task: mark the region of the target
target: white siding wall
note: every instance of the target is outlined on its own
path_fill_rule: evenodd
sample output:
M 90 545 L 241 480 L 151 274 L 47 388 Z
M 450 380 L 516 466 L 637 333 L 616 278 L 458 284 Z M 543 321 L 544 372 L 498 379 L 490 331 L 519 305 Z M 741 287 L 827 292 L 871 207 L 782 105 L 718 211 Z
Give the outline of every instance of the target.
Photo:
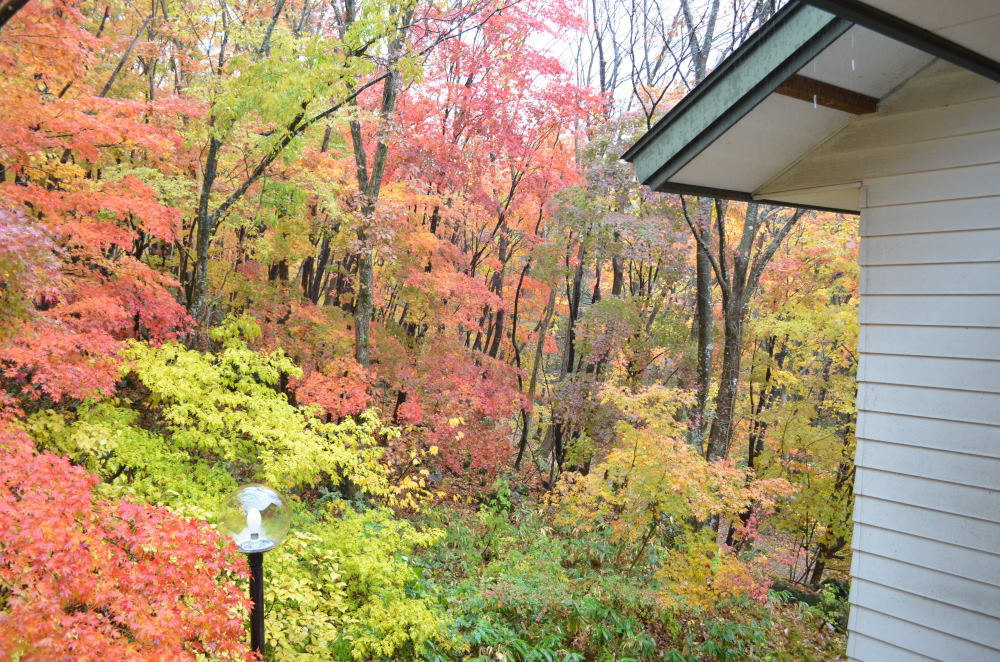
M 856 498 L 849 657 L 866 662 L 930 659 L 969 662 L 1000 660 L 1000 86 L 938 62 L 914 78 L 883 103 L 878 114 L 858 120 L 784 176 L 799 186 L 843 175 L 862 180 L 861 313 Z

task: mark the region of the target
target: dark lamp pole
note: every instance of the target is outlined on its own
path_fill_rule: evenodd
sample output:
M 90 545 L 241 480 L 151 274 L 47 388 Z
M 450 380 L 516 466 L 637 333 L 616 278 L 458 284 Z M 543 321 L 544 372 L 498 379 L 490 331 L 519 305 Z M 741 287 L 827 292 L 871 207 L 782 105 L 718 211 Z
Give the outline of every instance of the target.
M 250 595 L 253 602 L 251 616 L 250 636 L 252 649 L 260 654 L 261 658 L 265 659 L 264 599 L 263 552 L 252 552 L 247 554 L 250 570 Z

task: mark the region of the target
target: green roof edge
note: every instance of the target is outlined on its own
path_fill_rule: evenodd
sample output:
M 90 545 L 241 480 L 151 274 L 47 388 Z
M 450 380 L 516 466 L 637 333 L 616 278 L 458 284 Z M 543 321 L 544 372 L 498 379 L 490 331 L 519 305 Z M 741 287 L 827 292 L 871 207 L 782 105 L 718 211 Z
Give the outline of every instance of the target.
M 850 21 L 797 0 L 792 0 L 724 61 L 691 92 L 675 106 L 621 157 L 635 164 L 639 181 L 657 189 L 773 92 L 792 74 L 799 70 L 854 24 Z
M 990 59 L 857 0 L 791 0 L 642 136 L 621 158 L 634 164 L 639 181 L 659 191 L 696 194 L 695 190 L 710 190 L 668 181 L 677 173 L 774 91 L 792 74 L 799 70 L 853 25 L 862 26 L 996 81 L 1000 81 L 1000 63 Z M 711 189 L 722 197 L 750 200 L 750 192 Z

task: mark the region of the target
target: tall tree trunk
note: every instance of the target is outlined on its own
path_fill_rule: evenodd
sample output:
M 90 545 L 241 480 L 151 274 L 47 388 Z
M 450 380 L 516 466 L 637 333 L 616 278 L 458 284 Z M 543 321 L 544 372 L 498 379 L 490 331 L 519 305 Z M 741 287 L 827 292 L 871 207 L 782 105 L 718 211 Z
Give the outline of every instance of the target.
M 708 400 L 711 381 L 714 350 L 713 338 L 714 326 L 713 292 L 714 282 L 711 263 L 707 251 L 698 243 L 696 250 L 696 295 L 695 318 L 697 346 L 696 391 L 696 402 L 691 431 L 693 445 L 700 453 L 704 453 L 704 440 L 707 423 Z M 711 242 L 711 222 L 706 219 L 706 244 Z
M 567 297 L 569 306 L 565 339 L 564 356 L 560 372 L 561 379 L 577 371 L 579 360 L 576 353 L 576 324 L 579 318 L 586 251 L 586 239 L 581 235 L 572 282 L 567 284 Z M 553 458 L 553 473 L 557 470 L 562 472 L 566 449 L 566 442 L 572 437 L 572 433 L 564 422 L 553 420 L 550 426 Z M 569 262 L 567 253 L 567 267 Z
M 188 303 L 188 310 L 192 318 L 197 322 L 203 322 L 206 314 L 208 283 L 208 269 L 211 243 L 215 229 L 215 215 L 209 212 L 209 197 L 217 175 L 218 155 L 222 143 L 214 136 L 210 138 L 203 176 L 196 221 L 196 253 Z
M 712 421 L 706 453 L 706 457 L 710 460 L 724 458 L 728 456 L 734 422 L 735 404 L 739 388 L 739 379 L 742 355 L 742 342 L 746 312 L 746 307 L 742 300 L 742 296 L 738 296 L 736 301 L 725 301 L 724 315 L 725 337 L 719 386 L 715 406 L 715 415 Z
M 576 328 L 576 323 L 579 318 L 581 299 L 585 251 L 585 242 L 581 236 L 577 259 L 577 264 L 575 268 L 572 283 L 568 293 L 569 313 L 567 320 L 566 344 L 564 350 L 564 361 L 562 375 L 570 374 L 576 371 L 577 358 L 575 350 Z
M 357 179 L 362 199 L 361 211 L 362 219 L 357 231 L 360 248 L 358 259 L 358 287 L 354 311 L 355 333 L 355 358 L 365 369 L 371 366 L 370 326 L 374 313 L 374 279 L 373 272 L 374 250 L 372 246 L 370 229 L 373 227 L 388 154 L 389 131 L 396 105 L 400 82 L 399 72 L 395 68 L 402 54 L 407 27 L 411 22 L 414 10 L 412 6 L 401 18 L 400 27 L 390 44 L 387 55 L 388 63 L 381 102 L 375 149 L 370 169 L 360 121 L 356 118 L 349 122 L 355 158 Z M 349 3 L 351 15 L 347 17 L 347 22 L 353 22 L 353 3 Z
M 713 292 L 714 283 L 712 266 L 708 251 L 712 244 L 712 209 L 717 206 L 712 199 L 701 199 L 695 205 L 701 212 L 699 221 L 703 225 L 698 229 L 703 233 L 704 241 L 696 242 L 696 301 L 695 318 L 697 345 L 696 392 L 696 402 L 691 431 L 691 442 L 699 452 L 704 453 L 704 439 L 707 423 L 708 400 L 714 354 L 713 337 L 714 325 Z M 688 0 L 681 0 L 681 13 L 684 20 L 691 56 L 692 71 L 695 85 L 699 83 L 706 77 L 720 6 L 720 0 L 712 0 L 705 16 L 704 34 L 699 38 L 698 29 L 699 23 L 695 18 Z
M 554 312 L 556 296 L 556 287 L 550 289 L 550 295 L 538 329 L 538 337 L 532 370 L 527 393 L 528 405 L 522 409 L 523 424 L 517 457 L 514 466 L 515 470 L 519 469 L 527 446 L 530 427 L 533 415 L 533 404 L 537 385 L 537 381 L 544 355 L 544 345 L 549 326 Z
M 355 358 L 360 365 L 366 368 L 371 366 L 370 339 L 370 327 L 374 311 L 373 249 L 368 245 L 367 222 L 358 228 L 357 234 L 361 248 L 358 257 L 358 289 L 355 301 L 354 315 L 355 329 Z
M 623 262 L 620 256 L 617 255 L 612 258 L 612 272 L 613 276 L 612 285 L 612 296 L 617 297 L 621 297 L 623 291 L 624 281 L 624 269 Z
M 506 221 L 502 221 L 499 231 L 498 247 L 498 255 L 500 262 L 499 268 L 495 271 L 491 280 L 491 291 L 499 297 L 502 303 L 503 295 L 505 274 L 508 262 L 511 256 Z M 492 332 L 492 337 L 487 345 L 488 355 L 492 358 L 497 358 L 502 344 L 505 316 L 505 310 L 501 306 L 496 312 Z
M 315 264 L 313 276 L 306 292 L 306 296 L 315 304 L 319 303 L 320 296 L 322 292 L 322 286 L 326 275 L 331 253 L 330 246 L 331 240 L 329 234 L 324 233 L 319 254 Z
M 740 239 L 737 245 L 729 248 L 726 230 L 726 204 L 719 200 L 714 200 L 715 240 L 717 256 L 712 255 L 712 245 L 704 224 L 700 224 L 692 217 L 683 199 L 684 217 L 697 243 L 706 255 L 722 291 L 724 331 L 724 347 L 719 388 L 705 456 L 710 459 L 723 458 L 728 454 L 734 424 L 735 402 L 738 392 L 742 350 L 742 339 L 750 300 L 757 288 L 764 270 L 791 229 L 801 217 L 802 209 L 782 219 L 775 207 L 764 213 L 758 204 L 746 205 Z M 768 235 L 762 235 L 762 228 L 770 227 Z

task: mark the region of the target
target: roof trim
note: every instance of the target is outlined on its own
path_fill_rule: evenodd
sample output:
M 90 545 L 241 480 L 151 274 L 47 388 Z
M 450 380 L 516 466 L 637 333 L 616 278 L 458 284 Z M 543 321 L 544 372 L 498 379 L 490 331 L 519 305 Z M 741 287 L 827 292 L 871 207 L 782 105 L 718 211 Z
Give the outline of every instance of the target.
M 635 164 L 640 181 L 658 190 L 675 174 L 772 93 L 782 84 L 851 27 L 853 22 L 821 9 L 793 0 L 725 60 L 690 93 L 675 106 L 621 157 Z
M 704 88 L 723 76 L 734 66 L 734 60 L 754 49 L 768 36 L 771 24 L 782 20 L 790 14 L 798 3 L 798 0 L 794 0 L 780 10 L 759 30 L 754 33 L 707 75 L 705 79 L 691 90 L 639 139 L 630 149 L 623 154 L 622 158 L 630 161 L 637 151 L 652 141 L 655 136 L 666 128 L 668 118 L 675 112 L 680 112 L 696 101 L 698 97 L 704 94 Z
M 801 0 L 808 4 L 837 15 L 859 25 L 995 81 L 1000 83 L 1000 63 L 930 31 L 908 22 L 894 15 L 871 6 L 859 0 Z
M 854 25 L 858 25 L 1000 83 L 1000 63 L 893 15 L 870 6 L 860 0 L 790 0 L 773 17 L 722 62 L 633 145 L 621 158 L 634 164 L 638 181 L 658 191 L 754 201 L 752 193 L 681 184 L 669 180 L 829 45 Z M 765 200 L 755 200 L 764 203 L 856 214 L 855 210 L 833 209 Z
M 669 182 L 656 189 L 658 192 L 705 197 L 719 198 L 737 201 L 771 205 L 775 206 L 797 208 L 809 210 L 826 211 L 855 216 L 859 214 L 859 210 L 828 207 L 757 198 L 748 193 L 740 191 Z

